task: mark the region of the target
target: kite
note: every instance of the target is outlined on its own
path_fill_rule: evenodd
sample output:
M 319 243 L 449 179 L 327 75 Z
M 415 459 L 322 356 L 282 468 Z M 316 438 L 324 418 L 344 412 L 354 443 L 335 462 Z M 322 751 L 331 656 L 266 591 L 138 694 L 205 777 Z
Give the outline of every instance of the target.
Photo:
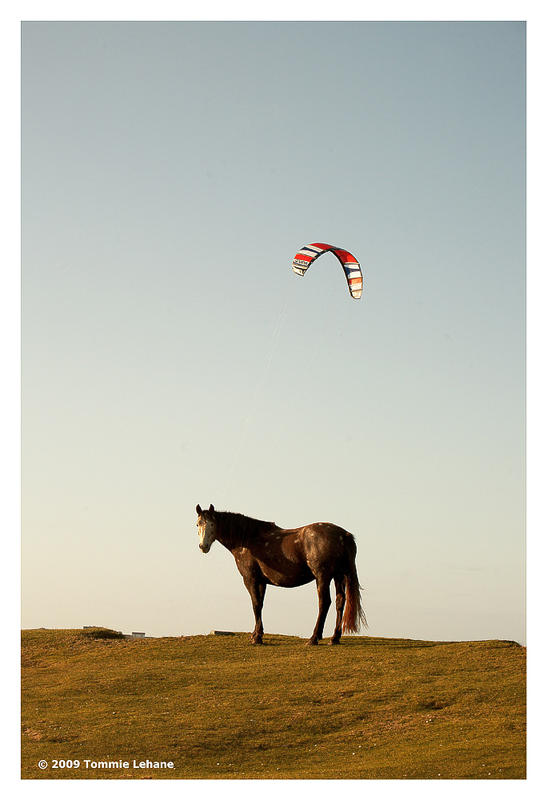
M 299 275 L 303 276 L 308 268 L 318 257 L 327 252 L 332 252 L 338 259 L 343 267 L 351 296 L 355 299 L 360 299 L 362 294 L 363 284 L 363 278 L 361 268 L 359 263 L 353 255 L 346 250 L 332 245 L 321 243 L 313 243 L 302 247 L 294 257 L 292 267 L 294 272 Z

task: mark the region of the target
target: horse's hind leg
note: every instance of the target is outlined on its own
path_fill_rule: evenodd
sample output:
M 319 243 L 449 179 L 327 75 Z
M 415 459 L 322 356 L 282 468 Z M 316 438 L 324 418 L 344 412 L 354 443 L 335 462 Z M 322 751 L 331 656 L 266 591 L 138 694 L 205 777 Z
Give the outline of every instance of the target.
M 345 603 L 345 585 L 344 578 L 340 579 L 335 578 L 336 596 L 336 620 L 334 633 L 329 643 L 333 645 L 339 644 L 342 632 L 342 621 Z
M 323 634 L 323 630 L 327 614 L 331 603 L 330 590 L 330 577 L 327 579 L 321 577 L 316 578 L 317 584 L 319 611 L 317 621 L 311 637 L 306 644 L 311 645 L 317 645 Z

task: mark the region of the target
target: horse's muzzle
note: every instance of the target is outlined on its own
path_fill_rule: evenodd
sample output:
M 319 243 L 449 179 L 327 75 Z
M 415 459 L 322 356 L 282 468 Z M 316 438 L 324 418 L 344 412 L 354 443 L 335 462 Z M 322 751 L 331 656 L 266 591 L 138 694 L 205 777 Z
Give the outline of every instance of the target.
M 210 549 L 210 545 L 209 544 L 205 544 L 201 543 L 199 545 L 200 550 L 204 553 L 208 553 Z

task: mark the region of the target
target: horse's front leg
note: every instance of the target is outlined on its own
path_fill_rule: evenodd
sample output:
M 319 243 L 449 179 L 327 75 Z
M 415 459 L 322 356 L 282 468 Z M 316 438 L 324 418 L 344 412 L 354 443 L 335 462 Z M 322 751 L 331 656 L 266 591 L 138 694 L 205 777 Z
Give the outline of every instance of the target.
M 262 639 L 264 631 L 262 620 L 262 611 L 266 587 L 266 583 L 257 576 L 251 576 L 245 579 L 245 584 L 250 594 L 255 620 L 255 626 L 251 636 L 251 642 L 254 644 L 262 644 Z
M 316 579 L 317 585 L 319 611 L 317 621 L 311 637 L 306 644 L 310 645 L 317 645 L 319 640 L 322 638 L 324 625 L 331 602 L 330 591 L 330 579 L 320 577 Z

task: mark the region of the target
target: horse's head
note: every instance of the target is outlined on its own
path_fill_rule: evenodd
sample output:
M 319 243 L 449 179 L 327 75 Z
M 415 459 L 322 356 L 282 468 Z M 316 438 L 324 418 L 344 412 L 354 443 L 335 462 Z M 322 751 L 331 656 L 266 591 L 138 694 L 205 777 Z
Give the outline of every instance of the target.
M 214 516 L 215 510 L 213 505 L 211 504 L 208 510 L 202 510 L 198 503 L 196 510 L 198 517 L 197 523 L 199 539 L 199 546 L 203 553 L 207 553 L 215 539 L 215 525 Z

